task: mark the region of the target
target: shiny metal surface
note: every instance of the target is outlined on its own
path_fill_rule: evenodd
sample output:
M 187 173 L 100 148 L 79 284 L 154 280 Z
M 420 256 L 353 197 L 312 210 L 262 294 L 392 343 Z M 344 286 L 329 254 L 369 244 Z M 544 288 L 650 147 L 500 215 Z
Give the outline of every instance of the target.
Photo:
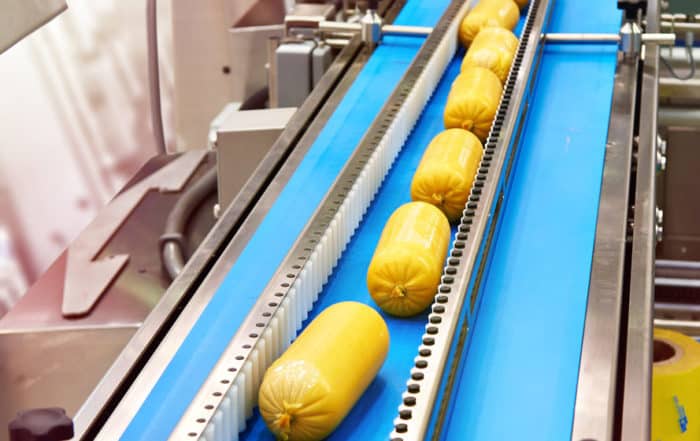
M 628 221 L 628 203 L 631 171 L 637 84 L 638 60 L 618 58 L 613 94 L 612 109 L 609 126 L 593 257 L 576 398 L 572 436 L 573 441 L 595 440 L 606 441 L 613 439 L 615 412 L 621 313 L 623 302 L 623 288 L 626 240 Z
M 228 115 L 222 120 L 217 132 L 215 146 L 217 153 L 217 178 L 219 203 L 222 210 L 226 209 L 248 180 L 257 166 L 264 157 L 280 135 L 298 108 L 271 108 L 262 109 L 235 111 Z
M 700 280 L 696 279 L 677 278 L 667 277 L 655 277 L 655 284 L 658 286 L 681 287 L 700 288 Z
M 38 28 L 42 26 L 59 14 L 68 8 L 65 0 L 48 0 L 38 1 L 16 0 L 0 0 L 0 54 Z
M 227 103 L 241 102 L 264 85 L 265 75 L 264 45 L 260 46 L 247 38 L 246 30 L 239 30 L 244 34 L 237 34 L 239 28 L 254 28 L 251 33 L 266 32 L 260 27 L 282 24 L 286 10 L 286 0 L 202 0 L 194 2 L 190 0 L 170 0 L 172 11 L 172 48 L 174 59 L 173 71 L 174 109 L 177 151 L 202 148 L 206 145 L 210 123 Z M 241 49 L 247 48 L 246 52 L 234 52 L 237 47 Z M 264 40 L 257 42 L 264 44 Z
M 164 228 L 166 217 L 163 213 L 168 213 L 179 198 L 179 193 L 149 192 L 103 248 L 98 257 L 106 257 L 110 255 L 127 253 L 131 256 L 129 262 L 118 278 L 109 286 L 90 313 L 84 317 L 67 319 L 62 315 L 61 309 L 67 252 L 63 252 L 11 310 L 0 319 L 0 333 L 25 332 L 69 329 L 86 329 L 106 327 L 138 327 L 146 317 L 168 287 L 169 281 L 160 264 L 158 239 Z M 214 222 L 210 212 L 214 199 L 205 202 L 200 213 L 188 224 L 185 248 L 190 251 L 195 249 Z M 174 159 L 174 156 L 160 156 L 149 160 L 125 187 L 126 189 L 144 179 Z M 211 154 L 198 169 L 188 186 L 214 166 L 215 157 Z
M 433 28 L 424 26 L 414 26 L 398 25 L 386 24 L 382 26 L 382 35 L 407 35 L 424 36 L 428 36 L 432 32 Z
M 654 319 L 654 327 L 656 327 L 668 329 L 683 333 L 684 334 L 696 338 L 700 337 L 700 321 L 694 320 L 684 320 L 664 319 L 660 319 L 656 318 L 658 319 Z
M 624 390 L 622 398 L 622 421 L 620 441 L 634 441 L 651 439 L 651 401 L 653 342 L 654 286 L 656 235 L 656 171 L 659 58 L 659 48 L 653 45 L 646 47 L 642 70 L 639 120 L 644 122 L 639 126 L 634 203 L 634 224 L 632 234 L 631 262 L 629 272 L 629 300 L 627 318 L 626 341 L 626 353 L 624 363 Z M 655 32 L 658 19 L 658 2 L 651 0 L 647 7 L 647 30 Z
M 700 314 L 700 304 L 677 303 L 661 302 L 656 302 L 654 305 L 655 318 L 685 318 L 690 319 L 697 318 Z
M 609 43 L 619 43 L 625 38 L 618 34 L 594 33 L 544 33 L 541 37 L 549 43 L 570 43 L 577 44 L 588 43 L 592 44 Z M 642 33 L 640 36 L 641 43 L 653 43 L 661 45 L 672 45 L 675 43 L 676 35 L 672 33 L 656 33 Z
M 100 252 L 99 257 L 125 253 L 130 255 L 129 263 L 105 292 L 88 315 L 80 318 L 66 319 L 61 313 L 62 295 L 67 253 L 63 253 L 12 310 L 0 320 L 0 390 L 6 399 L 0 399 L 0 427 L 4 427 L 14 413 L 26 407 L 44 407 L 51 405 L 66 407 L 71 417 L 75 414 L 168 287 L 169 279 L 160 266 L 158 237 L 163 233 L 166 216 L 182 193 L 148 192 Z M 212 197 L 202 203 L 200 210 L 189 220 L 186 231 L 185 250 L 194 250 L 214 223 L 211 209 L 216 199 Z M 143 181 L 174 160 L 174 156 L 159 156 L 147 162 L 126 187 L 125 191 Z M 214 166 L 214 157 L 210 154 L 188 183 L 188 187 Z M 0 440 L 4 440 L 7 432 L 0 430 Z M 78 359 L 80 368 L 75 370 Z
M 620 40 L 620 34 L 592 33 L 546 33 L 541 36 L 548 43 L 572 43 L 576 44 L 589 43 L 593 44 L 608 43 L 613 43 L 617 44 Z
M 284 27 L 281 23 L 259 26 L 232 27 L 228 30 L 229 40 L 227 51 L 229 58 L 236 61 L 229 64 L 232 90 L 231 101 L 241 102 L 264 88 L 268 86 L 268 73 L 273 70 L 265 68 L 268 61 L 266 50 L 269 38 L 282 38 L 284 31 Z
M 460 227 L 452 245 L 453 251 L 443 272 L 443 277 L 437 291 L 422 341 L 418 348 L 416 360 L 426 362 L 422 367 L 418 362 L 412 369 L 403 398 L 411 398 L 401 403 L 390 438 L 408 441 L 417 441 L 425 439 L 440 439 L 441 432 L 452 387 L 469 323 L 458 328 L 464 307 L 473 309 L 480 282 L 481 273 L 488 258 L 480 255 L 483 243 L 483 253 L 488 254 L 510 170 L 510 165 L 517 149 L 518 137 L 522 126 L 544 44 L 540 37 L 553 8 L 554 1 L 536 0 L 531 3 L 519 45 L 490 134 L 485 145 L 484 155 L 470 197 L 463 214 Z M 450 360 L 447 356 L 454 344 L 458 349 Z M 442 401 L 436 400 L 442 384 L 444 389 Z M 460 11 L 458 17 L 465 13 L 469 6 L 467 2 Z M 469 283 L 475 278 L 474 286 L 469 290 Z M 434 420 L 434 428 L 428 426 Z
M 2 395 L 0 402 L 0 441 L 9 440 L 6 428 L 9 421 L 21 410 L 40 407 L 55 406 L 63 407 L 72 418 L 85 398 L 92 390 L 116 356 L 136 330 L 136 326 L 102 328 L 62 330 L 49 332 L 36 332 L 0 333 L 0 388 Z
M 689 128 L 700 128 L 700 110 L 692 108 L 682 107 L 668 107 L 664 106 L 659 109 L 659 124 L 663 126 L 677 126 Z M 690 87 L 683 88 L 683 98 L 690 98 Z
M 661 127 L 661 113 L 659 119 L 659 125 L 664 132 L 667 140 L 667 164 L 665 172 L 660 175 L 659 198 L 663 203 L 664 213 L 664 239 L 658 246 L 657 251 L 659 259 L 667 259 L 681 261 L 700 261 L 700 206 L 697 202 L 697 192 L 690 190 L 698 187 L 698 167 L 700 167 L 700 150 L 698 146 L 698 138 L 700 134 L 700 129 L 680 126 Z
M 65 317 L 81 316 L 88 313 L 107 287 L 122 270 L 130 258 L 128 254 L 114 254 L 102 259 L 94 259 L 149 191 L 154 190 L 162 192 L 180 192 L 207 154 L 203 149 L 183 154 L 156 172 L 117 195 L 97 216 L 71 245 L 67 251 L 66 273 L 64 277 L 62 312 Z
M 115 436 L 123 432 L 168 363 L 234 262 L 319 133 L 367 59 L 362 54 L 359 39 L 354 40 L 342 51 L 259 165 L 254 174 L 231 204 L 185 267 L 182 275 L 175 280 L 153 312 L 132 339 L 81 410 L 80 429 L 86 439 L 93 437 L 99 432 L 101 436 Z M 94 409 L 101 410 L 109 402 L 110 406 L 101 416 Z M 178 309 L 188 300 L 187 306 L 181 314 Z
M 423 26 L 393 25 L 394 24 L 385 24 L 381 25 L 381 35 L 399 35 L 428 36 L 434 28 Z M 323 21 L 318 24 L 319 31 L 325 34 L 352 34 L 361 32 L 362 26 L 358 23 L 327 21 Z
M 407 103 L 412 95 L 412 89 L 422 75 L 439 77 L 428 69 L 433 54 L 440 51 L 437 46 L 454 45 L 459 21 L 454 17 L 460 17 L 466 12 L 469 2 L 463 4 L 459 1 L 453 1 L 429 38 L 423 45 L 401 80 L 367 131 L 300 235 L 246 317 L 171 435 L 170 439 L 174 440 L 201 437 L 232 386 L 237 383 L 237 377 L 245 374 L 243 366 L 259 346 L 259 342 L 273 320 L 277 320 L 279 310 L 285 298 L 295 286 L 288 281 L 297 278 L 307 265 L 299 265 L 300 261 L 308 262 L 311 244 L 315 244 L 335 220 L 335 216 L 344 200 L 349 196 L 350 191 L 363 173 L 367 164 L 379 146 L 396 137 L 409 135 L 404 131 L 392 132 L 386 127 L 393 127 L 399 109 L 404 107 L 414 111 L 416 120 L 421 113 Z M 401 126 L 412 126 L 416 121 L 400 121 Z M 270 299 L 274 299 L 274 305 L 269 305 Z

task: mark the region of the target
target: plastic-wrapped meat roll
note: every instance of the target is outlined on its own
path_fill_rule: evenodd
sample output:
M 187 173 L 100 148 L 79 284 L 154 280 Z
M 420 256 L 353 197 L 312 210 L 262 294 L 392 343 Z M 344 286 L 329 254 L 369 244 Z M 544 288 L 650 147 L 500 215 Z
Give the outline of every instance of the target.
M 483 153 L 483 148 L 478 138 L 472 133 L 462 129 L 449 129 L 435 136 L 426 150 L 414 175 L 411 186 L 411 196 L 414 201 L 421 201 L 430 203 L 441 209 L 450 221 L 457 220 L 464 209 Z
M 488 27 L 481 30 L 472 43 L 463 60 L 462 65 L 462 69 L 475 66 L 487 68 L 497 75 L 501 83 L 505 83 L 511 67 L 518 45 L 519 40 L 512 32 L 506 29 L 495 27 Z
M 444 113 L 444 122 L 445 128 L 461 128 L 472 132 L 483 142 L 487 137 L 498 107 L 502 92 L 502 85 L 498 77 L 488 69 L 480 67 L 466 67 L 457 77 L 451 87 Z
M 450 228 L 448 220 L 442 212 L 433 205 L 422 202 L 411 202 L 401 206 L 391 215 L 384 228 L 368 269 L 367 284 L 370 294 L 379 307 L 387 313 L 397 316 L 411 316 L 419 313 L 429 306 L 433 299 L 439 284 L 450 240 Z
M 387 355 L 389 343 L 388 328 L 379 313 L 369 306 L 356 302 L 341 302 L 327 308 L 313 320 L 285 352 L 266 371 L 259 393 L 259 408 L 264 421 L 277 438 L 284 441 L 315 441 L 323 439 L 331 433 L 348 413 L 379 371 Z
M 480 0 L 478 4 L 466 15 L 460 24 L 459 33 L 459 39 L 464 46 L 468 47 L 483 27 L 501 27 L 512 31 L 515 27 L 520 17 L 520 11 L 517 4 L 512 0 Z

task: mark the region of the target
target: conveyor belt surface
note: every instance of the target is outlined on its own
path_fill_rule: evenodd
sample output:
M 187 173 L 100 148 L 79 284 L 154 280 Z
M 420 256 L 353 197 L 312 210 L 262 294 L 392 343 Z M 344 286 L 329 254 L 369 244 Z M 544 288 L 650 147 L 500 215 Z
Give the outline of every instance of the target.
M 259 227 L 193 328 L 133 419 L 122 436 L 126 440 L 143 440 L 166 439 L 173 429 L 261 292 L 300 233 L 356 146 L 403 75 L 425 40 L 420 37 L 385 37 L 384 42 L 374 52 Z M 402 25 L 432 26 L 436 24 L 449 3 L 449 0 L 408 0 L 395 22 Z M 392 408 L 386 416 L 392 418 L 400 397 L 399 391 L 392 404 L 386 400 L 381 402 L 382 408 Z M 417 330 L 407 356 L 412 358 L 423 323 L 413 322 Z M 346 287 L 358 289 L 364 286 L 364 275 Z M 374 248 L 373 243 L 366 251 L 369 259 Z M 380 223 L 372 228 L 382 230 L 384 217 Z M 407 198 L 407 186 L 400 195 Z M 390 431 L 389 425 L 383 433 L 384 438 Z M 410 180 L 413 170 L 405 172 Z M 401 370 L 400 378 L 409 371 Z M 391 379 L 403 383 L 403 378 Z M 392 210 L 386 209 L 387 218 Z
M 392 421 L 400 401 L 427 318 L 427 312 L 411 318 L 395 318 L 381 312 L 370 297 L 365 280 L 368 266 L 384 226 L 395 209 L 410 200 L 410 184 L 422 155 L 433 136 L 443 130 L 443 110 L 452 81 L 459 72 L 463 50 L 452 61 L 408 140 L 385 179 L 378 193 L 324 288 L 305 325 L 327 307 L 341 301 L 358 301 L 375 307 L 383 316 L 390 330 L 390 347 L 388 356 L 379 374 L 340 426 L 328 439 L 333 440 L 385 440 L 393 427 Z M 243 434 L 242 440 L 274 440 L 257 411 L 250 429 Z
M 459 73 L 464 50 L 460 49 L 450 63 L 399 155 L 393 165 L 361 223 L 347 247 L 304 324 L 305 326 L 327 307 L 342 301 L 358 301 L 375 307 L 386 321 L 390 332 L 390 346 L 387 358 L 379 373 L 347 417 L 327 440 L 337 440 L 386 441 L 393 427 L 393 420 L 396 415 L 411 367 L 427 321 L 428 311 L 411 318 L 397 318 L 386 314 L 377 308 L 370 296 L 366 286 L 367 269 L 384 226 L 395 209 L 410 201 L 410 184 L 423 153 L 434 136 L 444 130 L 443 113 L 450 87 Z M 247 430 L 241 434 L 241 441 L 260 440 L 270 441 L 275 440 L 256 410 Z M 524 20 L 522 18 L 516 33 L 520 32 Z M 453 225 L 452 238 L 457 229 Z
M 492 441 L 510 439 L 549 441 L 570 440 L 601 183 L 616 60 L 616 46 L 549 45 L 545 50 L 505 204 L 481 295 L 481 302 L 462 362 L 461 377 L 456 383 L 443 439 Z M 604 0 L 579 1 L 556 0 L 548 32 L 590 32 L 615 33 L 619 29 L 621 17 L 615 3 Z

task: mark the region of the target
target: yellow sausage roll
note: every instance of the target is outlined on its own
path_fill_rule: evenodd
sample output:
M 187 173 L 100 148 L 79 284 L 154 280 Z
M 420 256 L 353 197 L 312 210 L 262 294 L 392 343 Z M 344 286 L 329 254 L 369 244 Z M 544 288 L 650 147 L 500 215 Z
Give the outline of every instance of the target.
M 441 276 L 450 238 L 450 228 L 448 220 L 442 212 L 433 205 L 422 202 L 411 202 L 401 206 L 392 214 L 384 228 L 368 269 L 367 284 L 371 296 L 378 306 L 388 313 L 397 316 L 412 316 L 424 310 L 433 300 Z
M 382 317 L 373 309 L 365 304 L 354 302 L 341 302 L 327 308 L 313 320 L 282 356 L 267 369 L 259 393 L 259 410 L 268 427 L 278 439 L 288 441 L 314 441 L 323 439 L 331 433 L 348 413 L 378 372 L 387 355 L 389 343 L 388 329 Z
M 461 43 L 467 48 L 482 29 L 489 26 L 500 27 L 510 30 L 514 29 L 519 20 L 520 12 L 517 4 L 512 0 L 480 0 L 476 6 L 466 15 L 460 24 L 459 31 L 459 38 Z
M 435 136 L 426 150 L 414 175 L 411 186 L 411 196 L 414 201 L 421 201 L 430 203 L 441 209 L 450 221 L 458 220 L 466 204 L 482 156 L 483 148 L 478 138 L 472 133 L 462 129 L 449 129 Z
M 505 82 L 509 73 L 518 45 L 518 38 L 510 31 L 506 29 L 495 27 L 488 27 L 481 30 L 474 40 L 466 54 L 461 65 L 463 70 L 468 67 L 474 67 L 474 66 L 487 68 L 497 75 L 502 84 Z
M 471 131 L 482 141 L 486 139 L 498 108 L 502 91 L 502 84 L 496 75 L 488 69 L 480 67 L 467 67 L 457 77 L 451 87 L 444 113 L 444 122 L 445 128 L 460 128 Z

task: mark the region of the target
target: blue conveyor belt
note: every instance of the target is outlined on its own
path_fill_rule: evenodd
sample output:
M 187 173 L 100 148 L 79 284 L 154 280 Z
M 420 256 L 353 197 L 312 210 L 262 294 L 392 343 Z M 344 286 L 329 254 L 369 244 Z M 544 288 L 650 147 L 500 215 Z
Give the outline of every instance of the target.
M 124 440 L 162 440 L 170 434 L 223 352 L 245 317 L 297 238 L 356 146 L 409 66 L 424 41 L 423 37 L 385 37 L 383 44 L 376 49 L 335 111 L 242 253 L 190 332 L 122 436 Z M 436 24 L 449 3 L 449 0 L 408 0 L 395 22 L 402 25 L 432 26 Z M 400 395 L 390 404 L 386 399 L 382 404 L 394 414 Z M 363 276 L 347 286 L 356 287 L 365 285 Z M 406 367 L 392 382 L 401 381 L 408 372 Z M 407 188 L 397 196 L 402 201 L 407 198 Z M 371 254 L 375 244 L 367 245 L 366 254 Z M 418 337 L 408 352 L 412 358 Z M 414 326 L 422 329 L 421 319 L 415 319 Z M 373 229 L 382 229 L 383 219 Z M 413 170 L 405 172 L 409 180 Z M 386 217 L 392 212 L 387 208 Z M 402 334 L 403 330 L 391 334 Z M 402 328 L 410 325 L 401 323 Z
M 365 280 L 368 266 L 384 225 L 395 209 L 410 201 L 410 183 L 424 150 L 434 136 L 443 130 L 443 110 L 452 81 L 459 72 L 462 52 L 452 61 L 409 138 L 388 174 L 378 193 L 324 288 L 305 325 L 327 307 L 338 302 L 351 300 L 365 303 L 377 309 L 368 292 Z M 390 330 L 390 349 L 386 360 L 379 374 L 337 430 L 331 435 L 330 440 L 386 441 L 393 426 L 392 421 L 397 412 L 410 370 L 427 321 L 427 312 L 408 319 L 392 317 L 380 311 Z M 243 434 L 242 440 L 274 440 L 257 412 L 250 429 Z
M 460 49 L 448 66 L 433 95 L 425 107 L 415 127 L 386 177 L 376 196 L 352 238 L 304 324 L 305 326 L 327 307 L 342 301 L 358 301 L 375 307 L 387 323 L 390 333 L 390 346 L 387 358 L 379 373 L 349 414 L 327 440 L 336 441 L 356 440 L 365 441 L 386 441 L 393 427 L 393 420 L 397 413 L 414 358 L 427 322 L 427 312 L 411 318 L 396 318 L 384 313 L 375 306 L 366 287 L 366 274 L 371 258 L 384 226 L 394 210 L 404 203 L 410 202 L 410 185 L 415 171 L 425 149 L 434 136 L 444 130 L 443 111 L 452 82 L 459 73 L 464 51 Z M 274 439 L 256 410 L 247 430 L 241 436 L 242 441 L 273 441 Z
M 570 440 L 599 199 L 616 59 L 616 46 L 548 46 L 544 53 L 531 107 L 511 181 L 481 295 L 481 304 L 471 331 L 452 399 L 443 439 L 492 441 L 511 440 L 563 441 Z M 607 0 L 557 0 L 549 28 L 550 32 L 589 32 L 616 33 L 622 17 L 615 3 Z
M 561 435 L 570 430 L 576 380 L 614 67 L 614 52 L 590 46 L 584 51 L 570 47 L 546 51 L 512 182 L 482 298 L 482 305 L 470 338 L 463 374 L 458 384 L 446 436 L 452 439 L 567 439 Z M 170 433 L 278 266 L 419 49 L 422 38 L 393 37 L 376 50 L 275 203 L 124 434 L 123 439 L 164 439 Z M 453 60 L 314 307 L 309 320 L 330 304 L 349 299 L 373 305 L 365 286 L 366 269 L 385 222 L 396 207 L 409 200 L 410 179 L 429 140 L 442 129 L 442 113 L 450 84 L 459 71 L 460 53 Z M 385 440 L 389 434 L 426 320 L 426 314 L 408 320 L 385 316 L 391 335 L 390 352 L 381 372 L 339 428 L 329 438 L 335 440 Z M 616 32 L 621 15 L 603 0 L 557 0 L 551 31 Z M 396 22 L 400 24 L 434 25 L 449 0 L 409 0 Z M 272 440 L 257 412 L 241 438 L 245 440 Z

